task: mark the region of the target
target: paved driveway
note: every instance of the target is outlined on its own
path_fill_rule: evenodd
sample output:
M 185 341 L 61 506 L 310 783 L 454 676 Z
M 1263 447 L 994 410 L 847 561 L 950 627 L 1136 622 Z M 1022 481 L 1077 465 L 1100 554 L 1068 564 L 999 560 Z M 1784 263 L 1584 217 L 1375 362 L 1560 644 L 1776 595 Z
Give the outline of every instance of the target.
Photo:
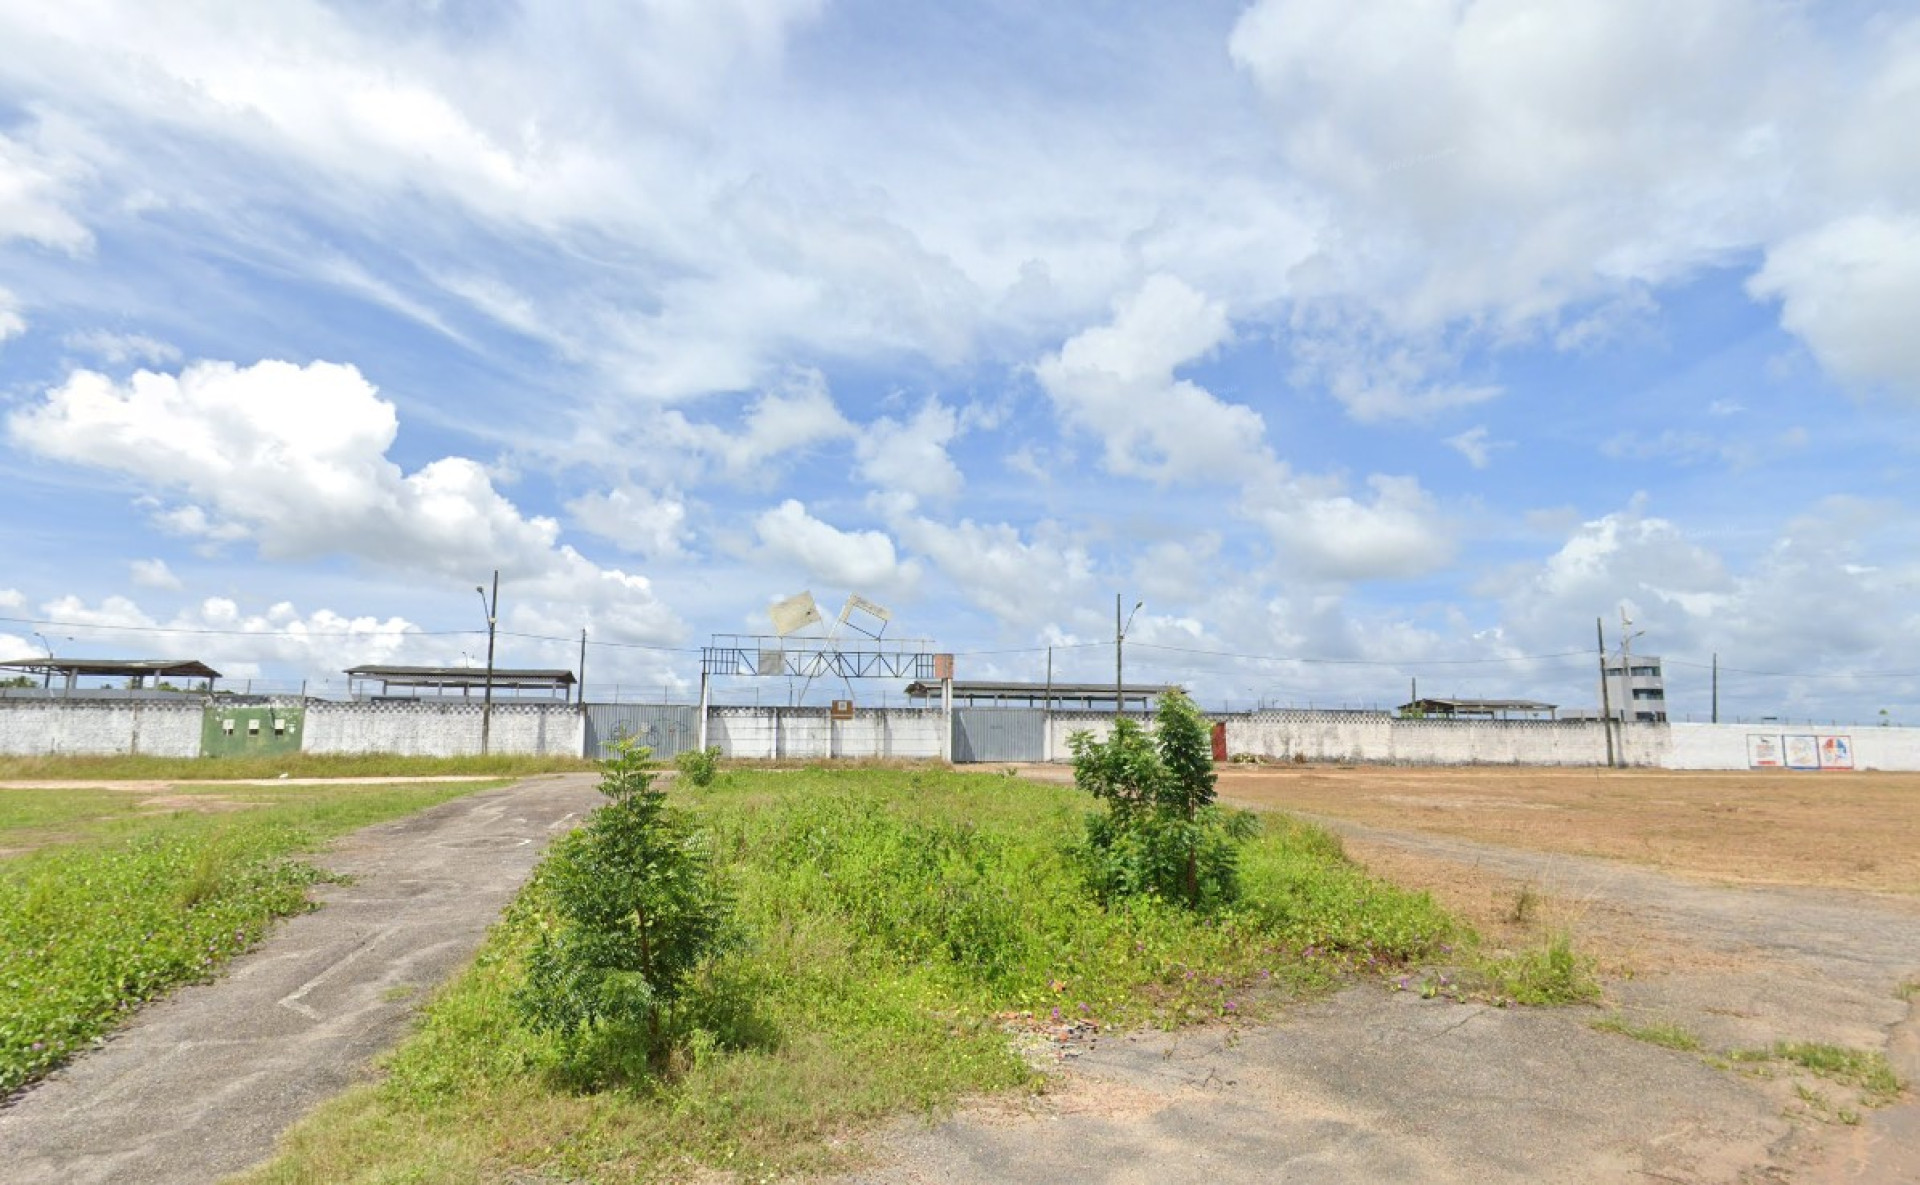
M 547 841 L 571 828 L 601 800 L 590 774 L 545 776 L 459 799 L 346 837 L 319 862 L 354 879 L 317 891 L 326 908 L 288 920 L 214 983 L 190 987 L 141 1013 L 129 1027 L 0 1111 L 0 1182 L 205 1182 L 266 1159 L 278 1135 L 307 1110 L 359 1079 L 373 1056 L 398 1041 L 419 1001 L 467 960 L 531 870 Z

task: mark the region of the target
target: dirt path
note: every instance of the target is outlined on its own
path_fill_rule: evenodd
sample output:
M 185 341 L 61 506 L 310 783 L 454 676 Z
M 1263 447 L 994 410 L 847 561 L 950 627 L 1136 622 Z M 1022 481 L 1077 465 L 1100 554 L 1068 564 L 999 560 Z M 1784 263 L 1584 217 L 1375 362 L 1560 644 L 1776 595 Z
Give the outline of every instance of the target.
M 1527 889 L 1536 914 L 1511 937 L 1528 940 L 1550 925 L 1572 928 L 1582 949 L 1599 949 L 1608 978 L 1605 1007 L 1521 1011 L 1449 1003 L 1364 985 L 1288 1012 L 1280 1024 L 1250 1030 L 1131 1036 L 1075 1051 L 1048 1092 L 1031 1100 L 979 1104 L 935 1125 L 899 1124 L 882 1143 L 878 1166 L 847 1181 L 1145 1182 L 1178 1179 L 1309 1182 L 1853 1182 L 1898 1185 L 1920 1182 L 1920 1108 L 1911 1095 L 1883 1111 L 1859 1107 L 1857 1093 L 1778 1060 L 1730 1065 L 1714 1055 L 1804 1041 L 1886 1053 L 1909 1084 L 1920 1078 L 1920 1029 L 1900 986 L 1920 980 L 1920 909 L 1912 898 L 1815 888 L 1726 887 L 1627 864 L 1321 816 L 1359 858 L 1400 883 L 1429 888 L 1483 926 Z M 1702 1052 L 1679 1052 L 1592 1027 L 1606 1017 L 1634 1026 L 1673 1025 L 1699 1039 Z
M 359 1079 L 371 1057 L 397 1041 L 422 996 L 463 964 L 531 870 L 541 849 L 599 802 L 592 774 L 541 776 L 450 802 L 346 837 L 321 862 L 354 881 L 320 889 L 324 909 L 289 920 L 214 983 L 187 988 L 145 1012 L 125 1030 L 0 1111 L 0 1182 L 205 1182 L 267 1158 L 278 1135 L 308 1109 Z

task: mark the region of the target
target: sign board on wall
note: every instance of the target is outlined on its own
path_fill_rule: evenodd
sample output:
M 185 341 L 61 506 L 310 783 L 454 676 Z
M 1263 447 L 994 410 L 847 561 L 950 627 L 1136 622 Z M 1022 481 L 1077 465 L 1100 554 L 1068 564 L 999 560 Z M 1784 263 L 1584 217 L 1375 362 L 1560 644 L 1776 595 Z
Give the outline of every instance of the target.
M 1748 734 L 1746 738 L 1750 768 L 1785 768 L 1797 770 L 1851 770 L 1855 768 L 1850 735 Z
M 1847 736 L 1829 735 L 1819 737 L 1819 765 L 1821 769 L 1851 770 L 1855 767 L 1851 745 L 1851 738 Z
M 1809 735 L 1788 735 L 1783 738 L 1784 744 L 1785 764 L 1789 769 L 1814 770 L 1820 768 L 1818 739 Z

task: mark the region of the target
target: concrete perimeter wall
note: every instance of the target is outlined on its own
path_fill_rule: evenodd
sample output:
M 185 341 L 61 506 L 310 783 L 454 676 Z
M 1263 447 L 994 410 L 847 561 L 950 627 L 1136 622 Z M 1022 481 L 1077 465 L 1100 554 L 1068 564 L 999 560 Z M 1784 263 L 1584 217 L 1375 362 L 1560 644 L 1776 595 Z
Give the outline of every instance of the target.
M 1597 721 L 1404 721 L 1376 711 L 1281 710 L 1225 716 L 1227 751 L 1281 761 L 1447 765 L 1601 766 L 1607 762 L 1607 730 Z M 940 760 L 948 753 L 949 722 L 938 708 L 859 709 L 852 720 L 832 721 L 825 708 L 713 707 L 708 718 L 708 742 L 730 758 L 767 760 L 868 759 Z M 29 756 L 133 753 L 185 758 L 201 755 L 207 706 L 194 699 L 45 699 L 0 697 L 0 755 Z M 1838 740 L 1855 770 L 1920 771 L 1920 729 L 1766 724 L 1686 724 L 1614 726 L 1619 764 L 1673 769 L 1746 770 L 1770 737 L 1775 751 L 1787 755 Z M 287 701 L 281 705 L 305 707 L 299 746 L 306 752 L 451 756 L 479 753 L 483 708 L 471 703 Z M 585 750 L 585 718 L 575 704 L 495 704 L 489 746 L 494 753 L 578 756 Z M 1068 761 L 1070 734 L 1084 730 L 1104 739 L 1112 725 L 1110 713 L 1060 712 L 1051 715 L 1037 760 Z
M 708 717 L 708 745 L 718 746 L 725 757 L 762 760 L 781 759 L 881 758 L 935 760 L 943 758 L 948 725 L 945 714 L 938 709 L 859 709 L 851 720 L 834 721 L 827 710 L 814 708 L 714 707 Z
M 1751 738 L 1842 737 L 1850 743 L 1852 768 L 1859 770 L 1920 771 L 1920 729 L 1871 726 L 1824 726 L 1767 724 L 1671 724 L 1672 742 L 1662 764 L 1671 769 L 1744 770 L 1752 766 Z
M 141 754 L 172 757 L 194 757 L 200 754 L 203 711 L 200 701 L 11 699 L 0 701 L 0 754 L 14 756 Z
M 1598 722 L 1400 719 L 1383 712 L 1323 710 L 1281 710 L 1217 717 L 1225 722 L 1227 751 L 1281 761 L 1427 765 L 1498 764 L 1564 766 L 1601 766 L 1607 764 L 1607 733 Z M 1639 766 L 1662 766 L 1668 747 L 1665 727 L 1639 724 L 1613 728 L 1617 763 Z M 1111 713 L 1058 713 L 1053 718 L 1050 740 L 1052 760 L 1069 760 L 1068 736 L 1082 730 L 1104 739 L 1111 729 Z
M 414 756 L 454 756 L 480 753 L 483 705 L 460 703 L 350 703 L 311 701 L 307 708 L 303 751 L 326 754 L 390 753 Z M 584 719 L 576 705 L 494 704 L 491 715 L 488 750 L 496 754 L 580 756 L 584 746 Z

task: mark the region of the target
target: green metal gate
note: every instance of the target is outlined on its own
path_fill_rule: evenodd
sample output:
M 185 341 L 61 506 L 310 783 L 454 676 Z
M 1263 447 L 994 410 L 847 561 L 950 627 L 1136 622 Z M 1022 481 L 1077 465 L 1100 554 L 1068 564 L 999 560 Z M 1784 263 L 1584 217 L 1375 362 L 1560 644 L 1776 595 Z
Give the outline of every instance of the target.
M 203 756 L 286 755 L 300 752 L 304 727 L 304 708 L 261 704 L 229 705 L 214 703 L 204 708 L 201 752 Z

